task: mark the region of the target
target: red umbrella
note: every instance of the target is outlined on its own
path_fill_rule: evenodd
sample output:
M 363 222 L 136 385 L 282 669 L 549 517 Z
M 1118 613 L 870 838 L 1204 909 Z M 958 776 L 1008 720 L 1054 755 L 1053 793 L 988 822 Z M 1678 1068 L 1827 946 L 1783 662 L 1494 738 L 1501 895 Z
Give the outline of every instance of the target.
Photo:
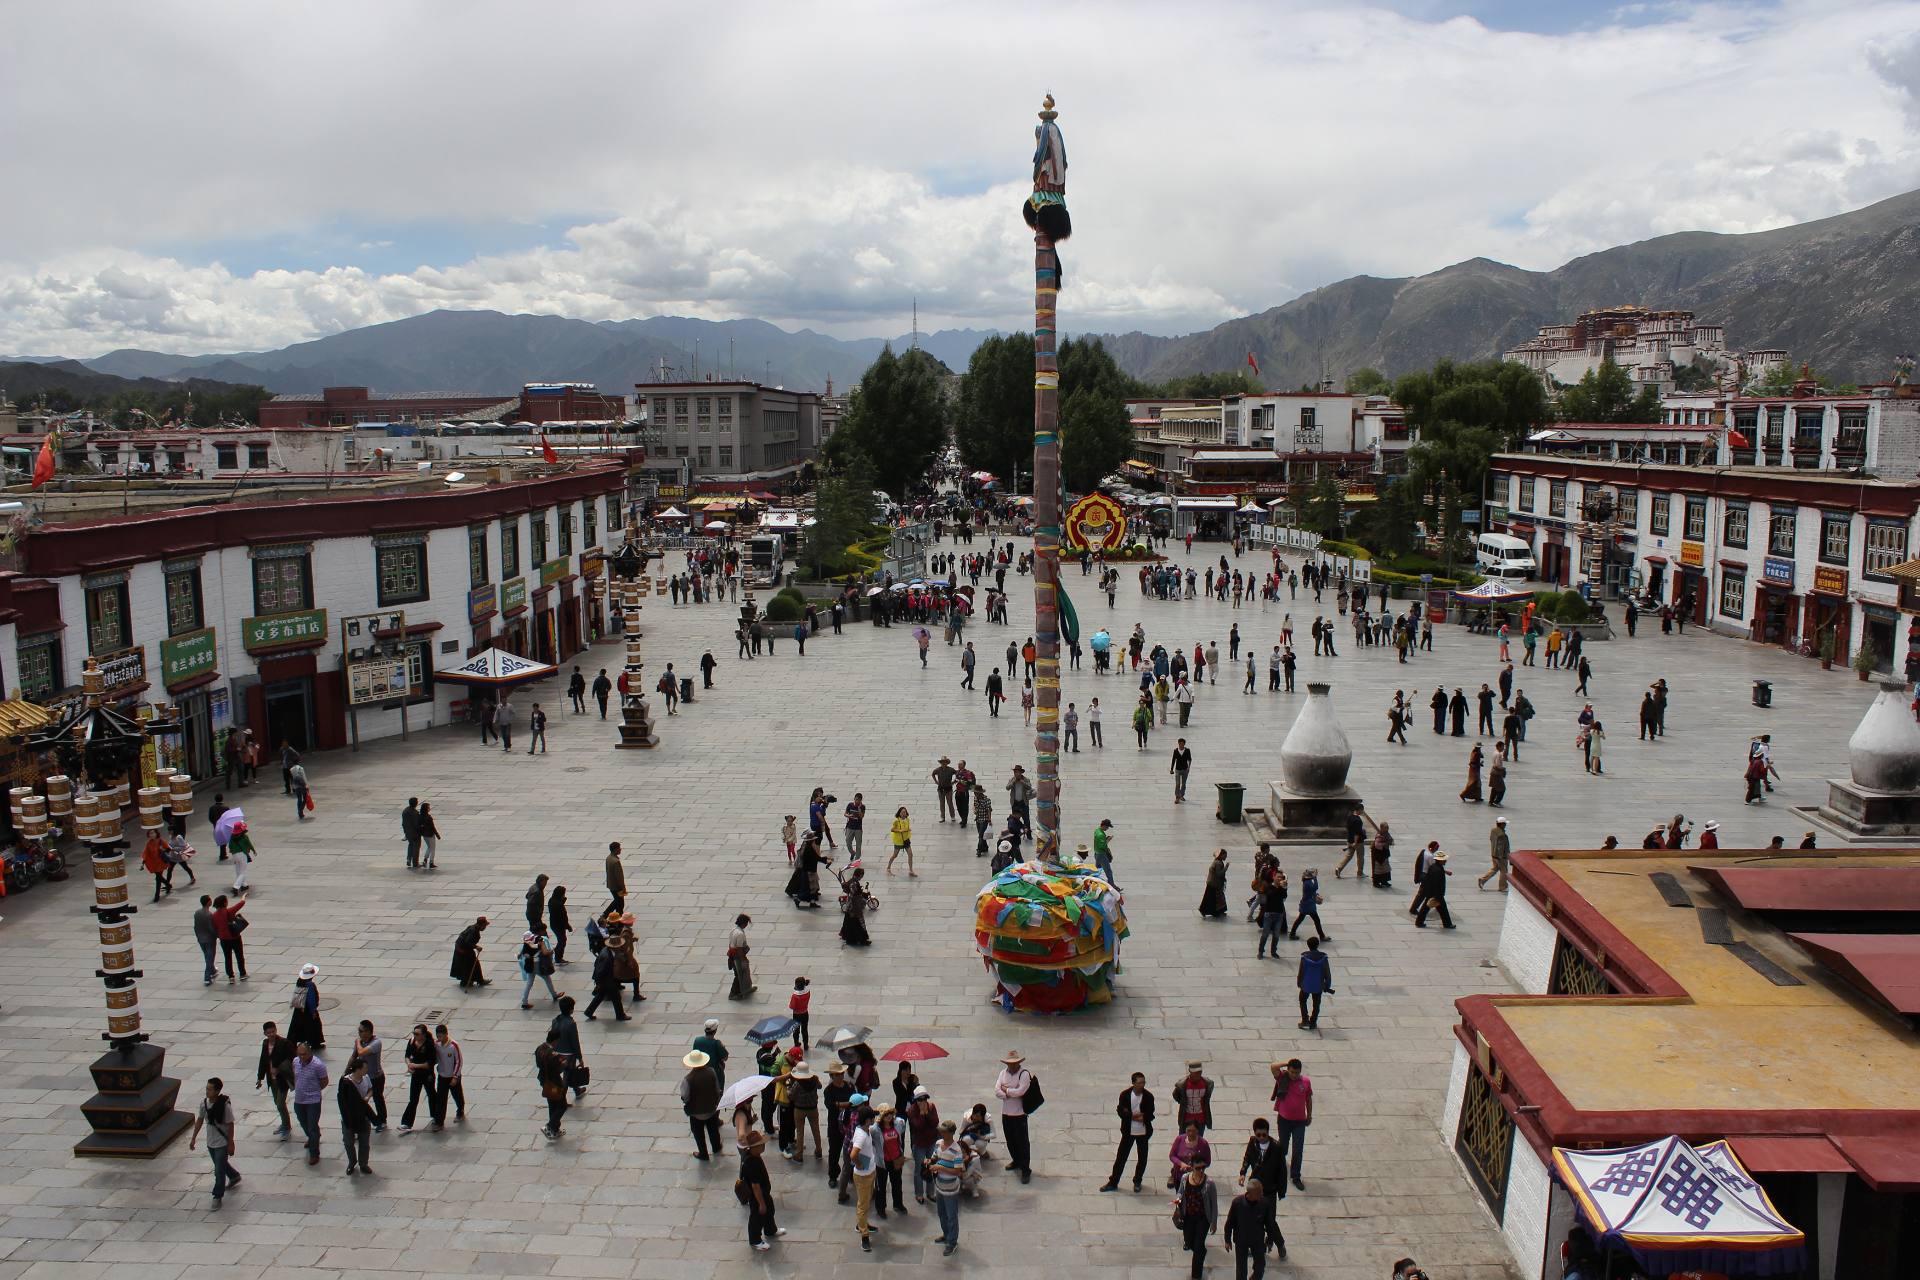
M 929 1061 L 949 1056 L 948 1052 L 935 1043 L 924 1041 L 911 1041 L 897 1044 L 879 1056 L 880 1060 L 903 1062 L 918 1062 Z

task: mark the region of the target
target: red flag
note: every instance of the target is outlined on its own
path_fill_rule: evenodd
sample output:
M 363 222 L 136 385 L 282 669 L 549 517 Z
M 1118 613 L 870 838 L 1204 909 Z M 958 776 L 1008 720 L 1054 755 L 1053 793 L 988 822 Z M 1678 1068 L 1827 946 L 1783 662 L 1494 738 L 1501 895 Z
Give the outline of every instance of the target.
M 1247 355 L 1246 359 L 1248 364 L 1252 369 L 1256 377 L 1260 375 L 1260 367 L 1251 349 Z
M 1735 429 L 1729 431 L 1728 436 L 1729 443 L 1733 448 L 1746 449 L 1751 447 L 1750 438 L 1741 431 Z
M 544 431 L 541 436 L 541 446 L 544 460 L 549 464 L 556 464 L 559 460 L 558 455 L 548 441 Z
M 50 435 L 44 439 L 36 460 L 32 477 L 31 487 L 36 489 L 54 477 L 56 469 L 56 460 Z

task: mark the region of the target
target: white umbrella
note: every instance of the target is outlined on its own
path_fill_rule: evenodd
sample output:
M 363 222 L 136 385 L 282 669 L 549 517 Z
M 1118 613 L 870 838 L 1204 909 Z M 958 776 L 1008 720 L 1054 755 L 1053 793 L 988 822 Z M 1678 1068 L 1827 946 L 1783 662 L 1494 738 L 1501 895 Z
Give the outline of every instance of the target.
M 874 586 L 867 589 L 866 596 L 870 598 L 884 593 L 884 588 L 878 586 Z
M 727 1086 L 720 1099 L 719 1110 L 723 1112 L 730 1111 L 748 1099 L 757 1097 L 774 1078 L 766 1075 L 754 1074 L 739 1080 Z
M 896 583 L 892 586 L 891 590 L 895 592 L 904 592 L 910 589 L 906 583 Z
M 719 531 L 728 529 L 730 526 L 724 521 L 715 520 L 707 523 L 704 527 L 709 531 Z

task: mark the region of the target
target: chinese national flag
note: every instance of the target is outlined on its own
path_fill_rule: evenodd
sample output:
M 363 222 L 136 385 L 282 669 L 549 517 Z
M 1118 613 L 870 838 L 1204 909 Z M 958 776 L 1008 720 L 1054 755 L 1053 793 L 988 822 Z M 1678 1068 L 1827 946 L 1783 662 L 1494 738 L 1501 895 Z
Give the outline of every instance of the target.
M 559 457 L 548 441 L 544 431 L 541 436 L 541 447 L 544 460 L 549 464 L 557 464 Z
M 50 434 L 43 442 L 34 465 L 31 486 L 36 489 L 54 477 L 56 469 L 56 461 Z
M 1731 446 L 1740 449 L 1746 449 L 1751 447 L 1751 441 L 1746 434 L 1736 429 L 1728 432 L 1728 439 Z
M 1246 359 L 1253 372 L 1256 377 L 1260 375 L 1260 367 L 1251 349 L 1247 355 Z

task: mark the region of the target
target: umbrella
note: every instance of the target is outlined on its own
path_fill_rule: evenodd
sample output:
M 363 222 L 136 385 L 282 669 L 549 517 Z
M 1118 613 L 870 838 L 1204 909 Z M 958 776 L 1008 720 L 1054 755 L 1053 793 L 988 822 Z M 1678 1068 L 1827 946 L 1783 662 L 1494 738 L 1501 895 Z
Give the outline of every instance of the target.
M 799 1025 L 792 1017 L 784 1015 L 774 1015 L 760 1020 L 745 1034 L 745 1038 L 753 1043 L 762 1045 L 783 1039 Z
M 879 1056 L 881 1060 L 901 1062 L 922 1062 L 948 1057 L 948 1052 L 933 1042 L 923 1041 L 909 1041 L 895 1045 Z
M 924 640 L 930 638 L 930 633 L 926 627 L 916 627 L 913 632 L 913 637 L 917 640 Z
M 872 1035 L 873 1027 L 857 1024 L 841 1024 L 828 1031 L 816 1042 L 816 1046 L 836 1051 L 847 1049 L 854 1045 L 865 1043 L 868 1036 Z
M 233 807 L 225 810 L 214 827 L 216 842 L 224 844 L 230 841 L 235 825 L 246 822 L 245 816 L 239 807 Z
M 655 519 L 689 519 L 688 513 L 674 506 L 669 507 L 655 514 Z
M 878 586 L 874 586 L 867 589 L 866 596 L 869 598 L 883 594 L 884 588 Z
M 436 678 L 465 684 L 473 687 L 509 689 L 518 685 L 545 678 L 556 673 L 557 667 L 489 647 L 454 668 L 437 670 L 434 674 Z
M 959 594 L 971 597 L 976 593 L 976 587 L 970 585 L 963 585 L 957 588 Z
M 709 531 L 720 531 L 728 529 L 729 525 L 723 521 L 715 520 L 707 523 L 704 527 Z
M 730 1111 L 744 1102 L 759 1095 L 773 1081 L 773 1077 L 754 1073 L 727 1086 L 720 1099 L 719 1110 L 723 1112 Z
M 908 584 L 901 582 L 897 582 L 892 586 L 891 590 L 895 592 L 905 592 L 909 590 Z

